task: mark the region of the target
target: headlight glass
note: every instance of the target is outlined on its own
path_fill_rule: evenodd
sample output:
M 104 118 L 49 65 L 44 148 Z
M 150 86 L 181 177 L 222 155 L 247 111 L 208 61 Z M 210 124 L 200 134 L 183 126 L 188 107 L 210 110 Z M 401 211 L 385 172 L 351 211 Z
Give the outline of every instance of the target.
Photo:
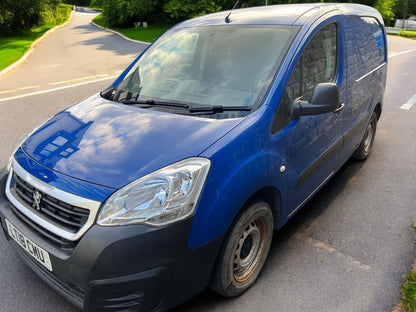
M 193 214 L 210 168 L 210 161 L 205 158 L 196 157 L 187 159 L 166 167 L 137 180 L 124 187 L 110 196 L 103 206 L 97 220 L 98 225 L 109 226 L 143 223 L 155 226 L 159 226 L 182 220 Z

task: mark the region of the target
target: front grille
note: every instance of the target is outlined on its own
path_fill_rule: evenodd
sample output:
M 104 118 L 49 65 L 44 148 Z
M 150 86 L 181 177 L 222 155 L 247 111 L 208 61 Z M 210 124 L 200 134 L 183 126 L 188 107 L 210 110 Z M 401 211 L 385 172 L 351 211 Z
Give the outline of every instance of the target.
M 17 208 L 11 205 L 11 209 L 14 214 L 32 230 L 39 235 L 56 247 L 64 252 L 69 253 L 74 249 L 76 243 L 65 239 L 41 227 L 21 213 Z
M 90 210 L 74 206 L 63 202 L 38 190 L 22 179 L 17 174 L 13 173 L 13 178 L 15 182 L 15 192 L 20 202 L 25 203 L 27 208 L 32 210 L 43 217 L 47 221 L 69 232 L 76 233 L 84 226 L 88 219 Z M 38 203 L 35 203 L 35 198 L 38 198 Z

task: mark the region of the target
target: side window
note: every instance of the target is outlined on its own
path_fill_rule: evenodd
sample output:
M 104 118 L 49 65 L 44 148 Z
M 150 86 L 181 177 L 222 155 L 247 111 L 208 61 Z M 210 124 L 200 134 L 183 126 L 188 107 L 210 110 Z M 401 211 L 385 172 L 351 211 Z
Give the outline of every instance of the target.
M 296 66 L 287 86 L 285 100 L 287 101 L 286 105 L 290 105 L 297 98 L 302 97 L 303 100 L 309 101 L 312 97 L 315 86 L 320 83 L 334 81 L 337 69 L 337 33 L 337 23 L 332 23 L 323 27 L 314 35 L 305 48 Z
M 346 31 L 347 43 L 347 51 L 353 51 L 355 52 L 348 55 L 347 62 L 352 74 L 356 75 L 355 79 L 357 79 L 375 68 L 385 62 L 385 44 L 382 27 L 376 19 L 372 17 L 354 17 L 349 19 L 348 18 Z

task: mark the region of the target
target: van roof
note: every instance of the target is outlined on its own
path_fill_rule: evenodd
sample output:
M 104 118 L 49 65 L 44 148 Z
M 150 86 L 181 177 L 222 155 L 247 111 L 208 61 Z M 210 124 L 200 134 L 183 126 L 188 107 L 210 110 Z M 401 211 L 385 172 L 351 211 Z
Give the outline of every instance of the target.
M 312 4 L 296 4 L 276 5 L 238 9 L 233 10 L 230 16 L 230 20 L 229 24 L 240 25 L 294 25 L 301 26 L 307 23 L 314 16 L 318 17 L 327 12 L 338 9 L 340 14 L 350 15 L 371 16 L 377 17 L 381 23 L 383 22 L 378 12 L 374 9 L 368 6 L 363 5 L 346 3 L 342 4 L 338 3 L 314 3 Z M 178 28 L 187 27 L 210 26 L 223 25 L 228 23 L 224 20 L 230 12 L 230 10 L 220 12 L 210 14 L 185 21 L 177 26 Z

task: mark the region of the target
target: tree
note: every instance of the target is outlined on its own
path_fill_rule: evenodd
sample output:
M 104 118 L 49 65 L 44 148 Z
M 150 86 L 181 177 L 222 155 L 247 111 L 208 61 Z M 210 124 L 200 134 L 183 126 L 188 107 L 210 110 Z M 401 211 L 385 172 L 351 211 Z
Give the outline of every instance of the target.
M 395 16 L 394 12 L 394 8 L 396 4 L 397 0 L 377 0 L 375 4 L 374 3 L 374 8 L 375 8 L 379 11 L 383 18 L 386 25 L 390 25 L 390 21 L 392 21 L 393 20 Z
M 29 29 L 36 25 L 48 22 L 55 17 L 56 9 L 61 2 L 61 0 L 2 0 L 0 3 L 0 30 L 2 34 L 5 34 L 17 31 L 21 29 Z
M 128 13 L 130 20 L 135 21 L 139 21 L 148 20 L 152 17 L 150 16 L 154 11 L 155 13 L 157 1 L 149 0 L 130 0 L 132 1 L 127 1 L 127 7 Z
M 416 0 L 399 0 L 401 1 L 397 1 L 397 2 L 394 9 L 395 17 L 398 18 L 402 19 L 406 19 L 412 15 L 416 15 Z
M 158 7 L 159 1 L 149 0 L 103 0 L 99 1 L 93 1 L 92 4 L 98 4 L 100 1 L 103 11 L 103 15 L 109 25 L 115 27 L 131 27 L 135 22 L 142 21 L 147 21 L 151 20 L 153 14 Z
M 176 22 L 181 20 L 219 11 L 222 7 L 213 0 L 200 0 L 196 1 L 190 0 L 170 0 L 163 8 L 166 13 Z
M 69 4 L 79 6 L 90 6 L 91 0 L 63 0 L 63 2 Z

